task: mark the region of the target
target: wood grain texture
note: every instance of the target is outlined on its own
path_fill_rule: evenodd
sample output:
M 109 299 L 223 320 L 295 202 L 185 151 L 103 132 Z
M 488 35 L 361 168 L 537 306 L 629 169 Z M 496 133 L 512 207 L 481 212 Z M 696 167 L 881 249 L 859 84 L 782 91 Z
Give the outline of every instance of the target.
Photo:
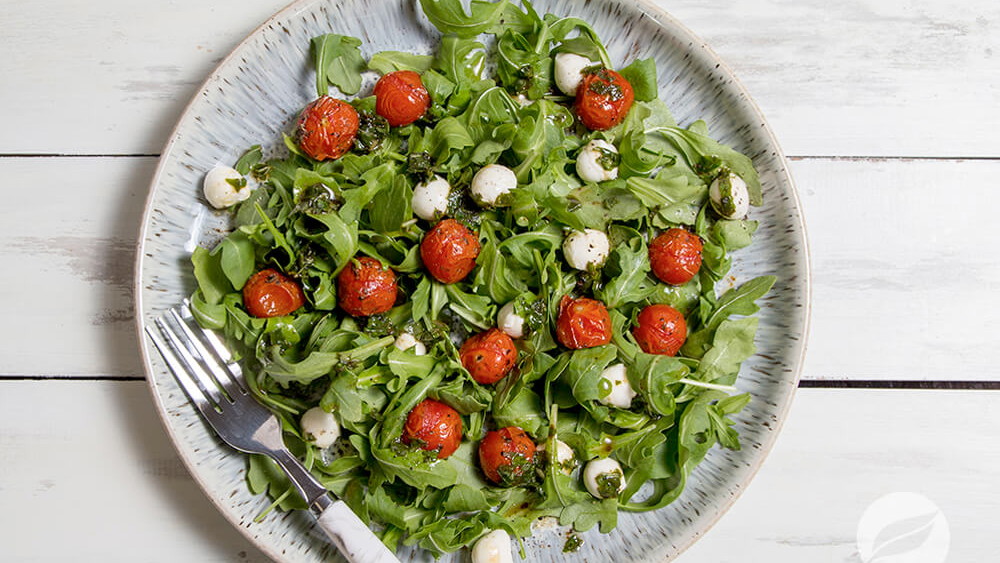
M 741 563 L 751 561 L 861 563 L 856 547 L 856 531 L 859 519 L 871 502 L 892 492 L 918 492 L 936 503 L 949 522 L 952 548 L 947 561 L 992 561 L 1000 548 L 993 515 L 1000 509 L 1000 496 L 986 484 L 994 480 L 1000 461 L 1000 451 L 996 447 L 998 433 L 993 422 L 1000 413 L 1000 392 L 865 390 L 800 390 L 780 439 L 757 477 L 734 507 L 709 533 L 678 561 L 682 563 Z
M 900 156 L 1000 156 L 1000 140 L 992 129 L 1000 120 L 1000 29 L 1000 4 L 990 0 L 851 2 L 755 0 L 722 4 L 690 0 L 656 1 L 699 35 L 733 68 L 762 108 L 788 155 Z M 142 6 L 121 0 L 106 0 L 100 6 L 63 0 L 40 3 L 0 0 L 5 28 L 0 54 L 6 80 L 0 90 L 0 107 L 7 109 L 0 135 L 0 153 L 158 154 L 183 108 L 213 68 L 243 37 L 287 3 L 283 0 L 221 1 L 208 3 L 186 0 Z
M 1000 415 L 1000 392 L 801 390 L 778 444 L 751 486 L 728 514 L 678 561 L 682 563 L 768 561 L 858 561 L 854 541 L 856 524 L 867 505 L 884 494 L 901 490 L 920 493 L 935 501 L 948 519 L 952 535 L 952 561 L 988 561 L 1000 548 L 992 517 L 1000 508 L 1000 499 L 985 487 L 1000 464 L 994 420 Z M 4 537 L 0 560 L 44 562 L 74 559 L 117 561 L 267 561 L 222 518 L 189 477 L 153 413 L 148 390 L 144 382 L 0 382 L 0 460 L 4 464 L 0 506 L 22 508 L 0 516 Z
M 1000 267 L 992 250 L 1000 246 L 1000 232 L 993 228 L 992 210 L 1000 207 L 1000 193 L 993 187 L 1000 174 L 1000 161 L 974 160 L 794 159 L 789 165 L 797 182 L 810 236 L 814 283 L 813 320 L 803 379 L 851 380 L 1000 381 L 1000 351 L 984 327 L 1000 325 L 1000 296 L 989 290 L 1000 277 Z M 153 158 L 0 158 L 0 172 L 20 204 L 0 207 L 1 261 L 18 266 L 19 274 L 7 291 L 14 295 L 46 294 L 42 300 L 15 299 L 7 306 L 18 323 L 0 325 L 1 374 L 39 376 L 141 376 L 132 321 L 133 305 L 130 291 L 133 251 L 142 205 L 155 162 Z M 26 213 L 38 193 L 47 194 L 48 213 Z
M 17 321 L 5 323 L 0 330 L 0 371 L 3 375 L 116 376 L 141 376 L 134 333 L 132 291 L 134 252 L 141 212 L 155 163 L 154 158 L 1 158 L 0 177 L 4 179 L 4 195 L 10 203 L 0 206 L 0 262 L 18 275 L 9 276 L 3 290 L 6 313 Z
M 814 278 L 813 321 L 805 373 L 811 379 L 946 380 L 1000 380 L 1000 352 L 994 332 L 984 327 L 1000 326 L 1000 297 L 995 290 L 1000 273 L 996 250 L 1000 245 L 1000 232 L 994 228 L 994 210 L 1000 207 L 1000 191 L 995 190 L 1000 161 L 896 160 L 819 160 L 799 160 L 791 163 L 803 204 L 810 240 Z
M 267 558 L 240 535 L 218 512 L 190 477 L 164 432 L 144 382 L 11 381 L 0 381 L 0 506 L 5 507 L 0 519 L 0 560 L 28 562 L 85 561 L 144 561 L 267 562 Z

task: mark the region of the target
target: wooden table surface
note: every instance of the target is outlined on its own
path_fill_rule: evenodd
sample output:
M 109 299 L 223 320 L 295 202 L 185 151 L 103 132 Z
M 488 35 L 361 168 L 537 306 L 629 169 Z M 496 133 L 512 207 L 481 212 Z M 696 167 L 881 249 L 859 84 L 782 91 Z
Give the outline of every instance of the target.
M 736 506 L 680 560 L 686 562 L 861 561 L 854 536 L 863 511 L 881 495 L 902 490 L 921 494 L 935 502 L 951 526 L 951 561 L 993 561 L 999 552 L 1000 464 L 1000 227 L 1000 4 L 992 0 L 741 1 L 659 0 L 661 5 L 708 42 L 733 69 L 763 110 L 785 151 L 803 203 L 813 265 L 813 323 L 801 387 L 776 448 Z M 141 211 L 161 147 L 185 105 L 218 62 L 245 36 L 284 4 L 283 0 L 176 0 L 148 3 L 120 0 L 22 2 L 0 0 L 0 240 L 0 259 L 7 275 L 0 291 L 5 314 L 0 337 L 0 561 L 261 561 L 267 559 L 217 513 L 182 466 L 153 408 L 137 352 L 131 291 L 134 249 Z

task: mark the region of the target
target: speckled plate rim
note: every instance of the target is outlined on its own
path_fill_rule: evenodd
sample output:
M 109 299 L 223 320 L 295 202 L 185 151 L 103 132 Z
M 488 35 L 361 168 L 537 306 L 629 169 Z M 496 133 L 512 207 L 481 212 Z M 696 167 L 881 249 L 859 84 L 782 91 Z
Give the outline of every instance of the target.
M 648 0 L 609 0 L 621 4 L 632 4 L 664 29 L 673 28 L 675 38 L 681 35 L 688 41 L 690 52 L 714 63 L 717 68 L 728 77 L 746 109 L 761 119 L 760 129 L 773 149 L 773 158 L 782 163 L 782 182 L 788 189 L 784 195 L 789 198 L 796 213 L 794 225 L 801 240 L 802 297 L 800 326 L 802 336 L 792 344 L 795 364 L 788 379 L 790 390 L 776 405 L 776 421 L 764 439 L 750 469 L 736 485 L 735 491 L 717 506 L 703 529 L 676 546 L 676 552 L 662 561 L 668 561 L 679 557 L 714 526 L 737 500 L 762 467 L 782 430 L 797 389 L 807 349 L 812 310 L 811 254 L 798 190 L 787 166 L 788 162 L 762 111 L 732 69 L 711 48 L 686 26 L 666 11 Z M 211 487 L 197 467 L 195 452 L 181 448 L 178 434 L 167 419 L 167 408 L 157 388 L 146 329 L 143 301 L 143 274 L 146 255 L 145 243 L 155 208 L 156 188 L 161 182 L 169 155 L 179 139 L 186 119 L 199 97 L 240 54 L 248 43 L 265 29 L 308 6 L 325 0 L 294 0 L 262 23 L 236 45 L 216 66 L 198 88 L 181 113 L 162 150 L 145 204 L 137 240 L 133 290 L 139 351 L 147 382 L 159 417 L 174 447 L 191 476 L 216 508 L 245 538 L 272 559 L 281 560 L 281 555 L 274 546 L 253 535 L 252 530 L 241 524 L 239 516 L 219 501 Z

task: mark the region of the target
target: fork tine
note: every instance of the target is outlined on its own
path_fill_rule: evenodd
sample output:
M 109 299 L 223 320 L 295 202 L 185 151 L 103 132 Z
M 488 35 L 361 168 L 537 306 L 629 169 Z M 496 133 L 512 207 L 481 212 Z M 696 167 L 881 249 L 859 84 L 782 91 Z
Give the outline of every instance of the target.
M 169 325 L 163 317 L 159 317 L 156 322 L 171 349 L 179 359 L 190 379 L 195 383 L 205 396 L 213 402 L 216 409 L 220 408 L 225 398 L 211 376 L 206 371 L 177 334 Z
M 238 362 L 234 361 L 232 354 L 220 337 L 213 331 L 209 330 L 203 330 L 203 333 L 209 343 L 222 361 L 232 368 L 231 371 L 238 381 L 242 375 L 242 372 Z M 193 319 L 193 315 L 191 311 L 191 303 L 189 299 L 185 298 L 182 302 L 181 310 L 186 314 L 185 318 L 189 317 Z
M 152 326 L 146 325 L 146 332 L 165 361 L 178 382 L 192 402 L 204 415 L 208 416 L 208 411 L 214 412 L 214 406 L 200 387 L 189 374 L 184 365 L 172 348 L 164 339 L 153 330 Z M 162 322 L 157 318 L 157 326 Z
M 238 362 L 233 359 L 233 356 L 229 349 L 220 337 L 213 330 L 201 329 L 200 334 L 215 353 L 215 356 L 224 364 L 239 390 L 245 394 L 248 392 L 245 384 L 242 379 L 242 369 Z M 180 309 L 185 320 L 189 320 L 196 323 L 191 310 L 191 304 L 189 299 L 185 298 L 182 302 Z
M 192 328 L 187 321 L 195 322 L 189 310 L 183 319 L 177 308 L 171 308 L 169 313 L 186 337 L 188 343 L 193 347 L 193 351 L 208 367 L 207 372 L 222 389 L 224 393 L 230 401 L 234 401 L 236 394 L 245 392 L 229 371 L 226 364 L 216 354 L 212 354 Z M 208 332 L 197 326 L 197 332 L 206 337 Z

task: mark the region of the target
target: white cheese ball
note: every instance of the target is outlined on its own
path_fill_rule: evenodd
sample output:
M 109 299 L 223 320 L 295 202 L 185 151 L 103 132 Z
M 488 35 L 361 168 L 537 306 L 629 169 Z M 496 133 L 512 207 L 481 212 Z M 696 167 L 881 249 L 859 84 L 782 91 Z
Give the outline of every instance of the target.
M 623 471 L 619 463 L 611 458 L 591 460 L 584 468 L 583 477 L 585 487 L 593 496 L 599 499 L 615 497 L 625 489 L 626 483 Z M 601 490 L 614 484 L 615 480 L 619 481 L 617 491 Z M 605 487 L 600 486 L 604 483 Z
M 421 356 L 426 354 L 426 346 L 414 337 L 411 333 L 403 332 L 394 340 L 394 346 L 398 349 L 404 351 L 412 348 L 414 355 Z
M 478 204 L 485 207 L 495 206 L 500 197 L 509 193 L 517 187 L 517 178 L 513 171 L 507 167 L 499 164 L 490 164 L 480 169 L 473 178 L 471 184 L 471 195 Z
M 575 452 L 568 444 L 556 438 L 555 442 L 556 450 L 555 459 L 548 457 L 549 463 L 556 463 L 564 474 L 571 474 L 575 460 Z M 547 441 L 538 445 L 536 450 L 542 452 L 546 452 Z
M 439 218 L 447 212 L 449 195 L 451 187 L 447 181 L 439 176 L 435 176 L 430 182 L 421 182 L 414 188 L 411 203 L 414 214 L 424 220 L 431 221 Z
M 217 209 L 223 209 L 245 200 L 250 196 L 252 190 L 242 175 L 234 169 L 223 165 L 217 165 L 206 174 L 203 185 L 204 194 L 209 203 Z
M 562 248 L 566 262 L 573 268 L 586 271 L 589 265 L 602 266 L 610 253 L 610 244 L 607 236 L 604 232 L 593 229 L 586 229 L 582 231 L 574 231 L 565 238 Z
M 618 155 L 617 148 L 612 144 L 604 140 L 594 139 L 582 147 L 576 158 L 576 171 L 581 180 L 594 183 L 617 179 L 618 175 L 618 165 L 614 164 L 612 168 L 607 168 L 601 163 L 609 154 Z
M 612 391 L 606 396 L 598 399 L 603 404 L 619 408 L 626 409 L 630 407 L 633 399 L 637 394 L 631 386 L 627 378 L 625 365 L 620 363 L 609 366 L 602 371 L 601 376 L 601 380 L 606 381 Z
M 506 531 L 498 529 L 490 532 L 477 541 L 472 550 L 471 558 L 473 563 L 513 563 L 513 560 L 510 537 Z
M 515 302 L 511 301 L 506 304 L 499 310 L 497 318 L 497 327 L 512 338 L 522 338 L 524 335 L 524 327 L 525 319 L 515 312 Z
M 567 96 L 575 96 L 578 88 L 583 79 L 583 75 L 582 71 L 586 68 L 599 64 L 583 56 L 572 53 L 559 53 L 555 56 L 554 63 L 554 76 L 557 87 Z
M 340 426 L 332 413 L 329 413 L 319 407 L 313 407 L 306 411 L 301 418 L 301 424 L 302 432 L 306 441 L 320 448 L 324 449 L 330 447 L 339 437 L 341 433 Z
M 746 216 L 749 210 L 749 192 L 746 182 L 739 176 L 729 172 L 728 175 L 722 175 L 714 180 L 710 186 L 709 194 L 713 209 L 722 217 L 726 219 L 740 219 Z

